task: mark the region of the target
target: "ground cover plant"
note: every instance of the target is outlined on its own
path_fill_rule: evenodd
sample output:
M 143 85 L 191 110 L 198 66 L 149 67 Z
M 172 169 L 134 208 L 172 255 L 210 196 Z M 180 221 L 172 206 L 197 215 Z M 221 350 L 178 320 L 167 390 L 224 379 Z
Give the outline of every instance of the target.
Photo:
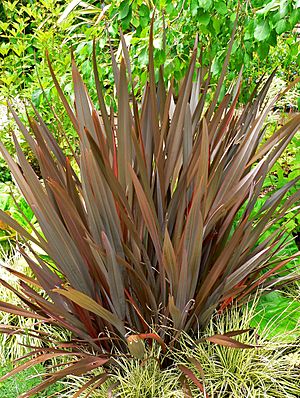
M 297 331 L 297 327 L 289 332 L 280 332 L 270 338 L 274 328 L 277 328 L 279 323 L 277 317 L 269 318 L 267 325 L 259 325 L 259 331 L 253 330 L 239 337 L 239 341 L 245 344 L 254 344 L 259 346 L 255 349 L 249 350 L 241 350 L 209 344 L 204 342 L 196 344 L 187 337 L 183 338 L 181 349 L 177 354 L 177 362 L 187 366 L 199 379 L 203 378 L 207 393 L 211 397 L 225 397 L 236 398 L 241 397 L 255 398 L 259 397 L 274 398 L 297 398 L 300 393 L 300 387 L 298 382 L 300 374 L 300 352 L 299 342 L 294 340 L 289 344 L 282 340 L 285 335 L 291 337 Z M 253 302 L 241 307 L 233 306 L 222 314 L 212 317 L 205 331 L 206 335 L 216 334 L 223 334 L 233 329 L 251 329 L 252 321 L 257 315 L 257 296 Z M 196 360 L 192 363 L 182 356 L 180 352 L 185 352 Z M 282 309 L 282 315 L 289 316 L 291 309 L 287 307 Z M 198 392 L 193 388 L 196 397 Z
M 41 374 L 45 371 L 42 365 L 38 365 L 38 366 L 28 369 L 24 372 L 20 374 L 16 375 L 12 378 L 0 383 L 0 398 L 15 398 L 27 390 L 40 383 L 42 380 Z M 55 386 L 51 386 L 43 392 L 36 394 L 36 398 L 47 398 L 59 391 L 59 385 Z M 4 375 L 13 369 L 11 364 L 1 365 L 0 376 Z
M 43 342 L 30 331 L 37 330 L 42 333 L 46 330 L 53 338 L 68 339 L 68 333 L 63 337 L 61 329 L 55 329 L 37 322 L 35 319 L 23 317 L 17 314 L 11 314 L 0 311 L 0 321 L 1 327 L 7 326 L 16 332 L 22 330 L 22 334 L 16 333 L 0 333 L 0 377 L 5 375 L 12 370 L 16 360 L 29 352 L 29 347 L 33 345 L 38 346 L 42 346 Z M 38 365 L 1 382 L 0 385 L 0 398 L 15 398 L 38 384 L 42 382 L 46 370 L 40 363 Z M 22 255 L 16 251 L 15 245 L 10 251 L 3 250 L 1 253 L 1 278 L 11 285 L 15 288 L 18 286 L 18 278 L 4 269 L 9 267 L 30 277 L 32 273 Z M 0 289 L 1 299 L 7 303 L 22 306 L 21 300 L 11 291 L 1 284 Z M 37 394 L 38 398 L 49 397 L 53 394 L 59 392 L 58 396 L 63 397 L 61 390 L 65 387 L 59 384 L 52 386 Z M 50 362 L 52 366 L 56 364 L 55 359 Z
M 121 355 L 143 359 L 146 353 L 145 344 L 159 344 L 162 352 L 175 348 L 182 331 L 193 335 L 203 330 L 216 310 L 221 312 L 234 300 L 243 301 L 260 286 L 273 290 L 277 283 L 286 283 L 287 277 L 281 277 L 280 270 L 298 254 L 282 258 L 284 226 L 276 226 L 273 233 L 260 240 L 268 229 L 274 226 L 300 198 L 299 190 L 287 195 L 300 177 L 294 179 L 270 195 L 259 209 L 254 209 L 265 178 L 300 126 L 300 115 L 296 115 L 264 141 L 264 120 L 282 93 L 266 104 L 265 98 L 274 74 L 262 86 L 258 84 L 251 98 L 240 112 L 234 111 L 241 89 L 242 71 L 223 98 L 219 101 L 233 44 L 234 30 L 217 86 L 210 87 L 211 67 L 203 66 L 196 41 L 187 72 L 175 96 L 172 82 L 165 83 L 162 71 L 155 71 L 153 56 L 153 27 L 152 23 L 149 46 L 149 80 L 145 86 L 142 104 L 136 101 L 128 51 L 122 35 L 123 58 L 119 66 L 111 52 L 115 82 L 117 110 L 106 108 L 94 49 L 94 74 L 99 110 L 93 105 L 73 59 L 74 110 L 68 102 L 49 63 L 52 78 L 66 112 L 79 138 L 80 147 L 72 157 L 66 157 L 37 111 L 28 121 L 32 136 L 11 107 L 16 122 L 39 163 L 38 175 L 30 166 L 13 132 L 17 158 L 13 158 L 2 143 L 0 149 L 19 188 L 38 221 L 39 229 L 33 225 L 31 234 L 1 209 L 0 219 L 18 232 L 31 254 L 19 247 L 35 277 L 12 271 L 21 281 L 18 290 L 0 281 L 23 301 L 27 309 L 1 301 L 1 310 L 65 328 L 74 334 L 72 340 L 51 346 L 33 348 L 27 356 L 28 361 L 0 379 L 3 380 L 24 369 L 52 358 L 69 358 L 61 367 L 54 367 L 43 382 L 21 396 L 33 395 L 69 374 L 80 375 L 99 367 L 104 368 L 104 373 L 93 378 L 82 390 L 105 381 L 109 375 L 105 370 Z M 233 337 L 242 331 L 237 331 L 230 335 L 205 337 L 208 341 L 241 348 L 250 348 Z M 46 346 L 49 337 L 43 333 L 39 336 Z M 40 256 L 36 246 L 46 253 L 47 257 Z M 197 381 L 198 388 L 203 390 L 202 382 Z M 167 359 L 161 366 L 168 367 Z M 157 85 L 154 73 L 159 76 Z

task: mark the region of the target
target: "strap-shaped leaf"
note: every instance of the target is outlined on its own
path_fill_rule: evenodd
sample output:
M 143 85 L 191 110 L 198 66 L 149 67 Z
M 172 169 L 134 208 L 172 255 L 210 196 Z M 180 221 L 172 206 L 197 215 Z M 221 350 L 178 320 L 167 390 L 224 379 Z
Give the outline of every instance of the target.
M 73 111 L 70 106 L 66 98 L 63 93 L 55 74 L 49 58 L 48 52 L 46 52 L 46 56 L 50 72 L 57 91 L 65 108 L 72 123 L 76 131 L 79 132 L 79 127 L 78 122 L 75 116 Z
M 111 299 L 118 317 L 123 320 L 125 317 L 126 307 L 125 300 L 124 287 L 123 274 L 123 270 L 118 263 L 115 253 L 105 233 L 106 232 L 102 232 L 102 239 L 103 245 L 105 249 L 107 257 L 107 262 L 108 278 L 109 282 Z
M 192 371 L 184 365 L 178 365 L 178 368 L 194 383 L 199 389 L 202 393 L 205 391 L 203 384 L 199 381 Z M 205 397 L 208 398 L 210 397 L 205 393 Z
M 107 109 L 105 103 L 99 76 L 96 58 L 96 43 L 94 39 L 93 44 L 93 69 L 98 100 L 98 101 L 105 130 L 107 141 L 110 149 L 112 152 L 113 147 L 113 143 L 112 138 L 113 133 L 109 120 Z
M 252 345 L 243 343 L 238 341 L 227 335 L 218 335 L 220 334 L 204 338 L 206 339 L 204 340 L 223 346 L 232 348 L 241 349 L 252 349 L 256 347 Z
M 121 335 L 125 336 L 125 330 L 124 325 L 121 319 L 119 319 L 116 315 L 109 311 L 99 304 L 94 300 L 85 294 L 69 287 L 62 289 L 53 289 L 53 291 L 58 293 L 69 299 L 78 305 L 86 309 L 87 310 L 96 314 L 105 320 L 112 325 L 119 331 Z
M 141 211 L 143 215 L 144 220 L 151 237 L 156 250 L 156 253 L 160 264 L 162 260 L 162 238 L 161 238 L 158 226 L 158 221 L 156 215 L 153 210 L 153 206 L 150 204 L 152 200 L 151 198 L 147 197 L 133 169 L 129 166 L 129 170 L 134 185 L 137 197 Z
M 127 165 L 132 163 L 132 143 L 131 138 L 132 120 L 131 111 L 129 105 L 128 84 L 126 76 L 125 62 L 122 59 L 120 67 L 120 73 L 118 89 L 118 125 L 117 134 L 118 146 L 117 150 L 118 172 L 119 180 L 124 190 L 128 192 L 129 203 L 132 199 L 132 185 L 131 180 L 127 172 Z
M 0 310 L 9 313 L 20 316 L 28 318 L 32 318 L 42 320 L 46 320 L 48 319 L 39 315 L 21 308 L 15 305 L 9 303 L 3 302 L 5 301 L 0 301 Z

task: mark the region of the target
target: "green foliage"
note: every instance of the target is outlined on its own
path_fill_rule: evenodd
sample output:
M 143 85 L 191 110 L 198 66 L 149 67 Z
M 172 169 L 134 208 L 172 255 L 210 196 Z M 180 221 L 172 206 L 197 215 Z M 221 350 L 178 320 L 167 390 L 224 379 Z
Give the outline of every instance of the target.
M 4 159 L 0 159 L 0 183 L 7 182 L 11 181 L 11 174 L 3 160 Z
M 295 299 L 287 298 L 280 292 L 273 292 L 260 298 L 256 309 L 256 313 L 251 321 L 251 326 L 258 328 L 259 333 L 264 330 L 269 332 L 265 333 L 268 338 L 276 337 L 281 339 L 282 342 L 293 341 L 300 337 L 300 302 Z M 271 322 L 272 327 L 269 326 Z
M 5 97 L 14 95 L 22 89 L 27 91 L 33 79 L 36 60 L 39 60 L 44 51 L 53 47 L 55 35 L 56 27 L 55 21 L 60 12 L 59 1 L 55 0 L 44 0 L 39 3 L 39 7 L 37 7 L 30 1 L 17 0 L 13 1 L 5 0 L 2 4 L 2 15 L 0 26 L 0 60 L 1 76 L 0 80 L 1 90 L 1 97 Z
M 47 100 L 52 100 L 57 103 L 58 98 L 52 89 L 50 75 L 44 60 L 46 49 L 50 55 L 62 53 L 61 57 L 56 57 L 55 69 L 62 77 L 70 60 L 69 52 L 69 46 L 63 44 L 64 34 L 56 23 L 61 9 L 62 2 L 58 0 L 44 0 L 38 3 L 30 1 L 18 0 L 6 0 L 2 3 L 2 17 L 0 23 L 0 121 L 2 117 L 2 108 L 7 106 L 6 101 L 9 97 L 13 103 L 22 109 L 21 117 L 24 121 L 25 110 L 22 101 L 27 105 L 30 100 L 43 111 L 46 121 L 52 126 L 57 138 L 61 136 L 58 127 Z M 11 124 L 11 118 L 1 123 L 1 139 L 10 149 L 13 154 L 11 142 L 11 132 L 13 128 Z M 1 167 L 0 174 L 0 181 L 5 182 L 11 179 L 9 172 L 5 167 Z M 42 96 L 38 75 L 44 87 L 47 99 Z M 23 142 L 22 147 L 28 151 L 28 146 Z M 55 109 L 56 113 L 61 116 L 59 109 Z
M 291 141 L 283 155 L 279 158 L 270 171 L 263 185 L 264 197 L 270 196 L 273 190 L 276 190 L 281 188 L 290 181 L 300 175 L 300 134 L 298 131 Z M 282 228 L 284 228 L 291 237 L 294 233 L 295 237 L 300 231 L 300 216 L 298 207 L 297 206 L 287 213 L 281 222 Z M 276 130 L 277 127 L 289 120 L 290 115 L 284 114 L 281 116 L 275 113 L 270 119 L 267 125 L 267 136 Z M 300 182 L 298 182 L 293 189 L 293 192 L 300 189 Z M 294 244 L 294 252 L 298 250 Z M 268 233 L 271 234 L 273 230 L 269 229 Z M 261 198 L 261 202 L 263 202 L 263 198 Z
M 110 376 L 107 381 L 90 393 L 91 398 L 106 398 L 111 390 L 114 396 L 124 398 L 138 398 L 142 397 L 153 398 L 184 398 L 184 394 L 182 390 L 180 379 L 180 373 L 176 367 L 165 369 L 161 368 L 158 359 L 160 355 L 159 350 L 152 348 L 147 354 L 147 359 L 143 361 L 121 357 L 116 360 L 117 366 L 110 367 Z M 82 386 L 89 381 L 89 377 L 73 377 L 71 375 L 69 380 L 63 383 L 68 389 L 70 398 Z M 95 375 L 100 374 L 104 371 L 100 369 L 94 372 Z
M 203 58 L 205 63 L 213 61 L 213 80 L 219 75 L 225 55 L 224 50 L 227 45 L 237 10 L 238 2 L 234 0 L 228 2 L 220 1 L 213 1 L 157 0 L 155 3 L 156 11 L 155 37 L 157 37 L 154 56 L 156 67 L 166 62 L 164 73 L 166 78 L 175 77 L 175 81 L 179 81 L 184 75 L 189 51 L 192 47 L 194 38 L 198 32 L 204 49 Z M 297 71 L 298 59 L 298 49 L 297 35 L 292 32 L 293 28 L 300 20 L 300 10 L 293 0 L 271 2 L 264 0 L 257 1 L 253 0 L 249 2 L 241 2 L 239 14 L 239 27 L 232 53 L 228 78 L 232 80 L 244 64 L 247 85 L 254 86 L 261 73 L 266 71 L 270 73 L 274 66 L 278 66 L 284 78 L 289 80 Z M 120 25 L 131 48 L 134 60 L 133 67 L 133 74 L 141 79 L 143 85 L 146 77 L 145 70 L 147 55 L 145 38 L 150 34 L 148 28 L 153 8 L 143 2 L 137 1 L 118 1 L 108 3 L 101 7 L 94 0 L 87 3 L 70 2 L 58 22 L 64 21 L 66 27 L 72 34 L 84 31 L 86 37 L 100 36 L 103 44 L 107 42 L 106 25 L 112 39 L 113 48 L 119 41 L 119 29 Z M 249 92 L 245 90 L 242 97 L 244 101 L 248 98 Z M 107 53 L 103 52 L 103 63 L 107 65 Z M 102 73 L 108 76 L 105 68 Z M 163 26 L 167 28 L 163 34 Z
M 268 21 L 266 20 L 262 20 L 264 21 L 260 21 L 256 26 L 254 30 L 254 38 L 258 41 L 263 41 L 267 39 L 269 37 L 270 33 L 270 26 Z
M 257 328 L 259 334 L 263 332 L 267 338 L 271 338 L 275 337 L 279 339 L 283 342 L 290 342 L 300 338 L 300 304 L 299 275 L 299 257 L 297 256 L 294 260 L 282 268 L 282 275 L 290 276 L 293 273 L 297 279 L 294 282 L 286 286 L 282 285 L 280 290 L 272 292 L 268 294 L 262 294 L 257 300 L 256 310 L 251 322 L 251 326 Z M 298 252 L 298 248 L 291 234 L 283 236 L 286 244 L 282 251 L 278 254 L 281 256 L 290 256 Z M 287 231 L 294 230 L 294 221 L 300 214 L 293 214 L 291 218 L 287 217 L 283 225 L 286 227 Z M 272 230 L 268 232 L 269 236 L 273 231 Z M 290 212 L 288 216 L 292 214 Z
M 128 360 L 119 362 L 118 372 L 113 379 L 119 382 L 114 391 L 118 396 L 132 398 L 146 397 L 153 398 L 157 397 L 172 398 L 183 398 L 183 393 L 180 385 L 178 372 L 167 370 L 162 371 L 160 368 L 158 363 L 155 358 L 149 358 L 142 367 L 136 360 L 131 363 Z
M 34 2 L 11 1 L 5 0 L 3 4 L 3 20 L 0 27 L 1 42 L 0 51 L 2 55 L 0 64 L 1 74 L 1 97 L 15 95 L 22 86 L 25 98 L 31 98 L 36 105 L 42 105 L 45 111 L 47 107 L 37 80 L 34 69 L 37 61 L 37 70 L 47 95 L 51 97 L 56 95 L 43 60 L 45 49 L 54 55 L 55 63 L 54 68 L 62 80 L 62 85 L 71 93 L 68 76 L 69 50 L 70 44 L 74 47 L 83 76 L 89 87 L 93 87 L 90 63 L 92 41 L 93 37 L 101 37 L 97 51 L 101 65 L 100 76 L 106 86 L 113 82 L 113 76 L 110 68 L 107 27 L 111 40 L 112 47 L 116 52 L 119 42 L 119 27 L 123 29 L 127 43 L 130 43 L 133 61 L 132 72 L 137 79 L 136 90 L 141 90 L 146 80 L 147 48 L 147 38 L 149 34 L 149 23 L 155 5 L 156 15 L 154 48 L 154 60 L 157 67 L 166 62 L 164 73 L 167 79 L 174 76 L 177 83 L 184 75 L 189 52 L 193 45 L 194 38 L 198 32 L 205 51 L 203 57 L 205 63 L 213 61 L 213 75 L 219 74 L 237 10 L 237 0 L 228 1 L 158 0 L 153 3 L 146 3 L 138 0 L 132 1 L 127 0 L 101 3 L 91 0 L 87 2 L 71 1 L 67 5 L 57 0 L 44 0 L 37 8 Z M 242 2 L 239 17 L 239 26 L 230 64 L 229 80 L 231 81 L 244 64 L 247 85 L 253 86 L 261 73 L 279 66 L 284 78 L 289 80 L 297 70 L 299 62 L 297 36 L 291 31 L 300 20 L 300 8 L 293 0 L 275 1 L 253 0 L 249 2 Z M 246 100 L 249 93 L 245 91 L 242 99 Z M 109 103 L 110 92 L 106 92 L 106 99 Z M 163 25 L 167 28 L 163 34 Z
M 98 73 L 95 47 L 93 53 L 95 86 L 100 112 L 96 111 L 73 58 L 72 63 L 74 110 L 70 106 L 56 78 L 50 62 L 50 72 L 70 122 L 78 135 L 79 151 L 73 154 L 72 163 L 61 149 L 36 110 L 35 118 L 29 117 L 30 133 L 11 107 L 14 118 L 38 163 L 38 171 L 31 167 L 14 133 L 13 138 L 17 156 L 13 158 L 2 143 L 0 148 L 17 184 L 38 221 L 39 228 L 30 233 L 6 213 L 0 210 L 1 220 L 17 231 L 31 250 L 30 255 L 21 250 L 34 276 L 30 279 L 20 273 L 21 284 L 18 295 L 28 309 L 0 302 L 0 310 L 67 328 L 75 337 L 67 346 L 57 343 L 56 348 L 40 349 L 33 363 L 41 363 L 47 358 L 66 357 L 74 359 L 23 396 L 27 398 L 70 374 L 77 376 L 110 364 L 117 353 L 141 358 L 147 353 L 144 340 L 157 341 L 163 352 L 175 345 L 181 332 L 191 334 L 204 329 L 216 309 L 224 309 L 234 299 L 246 299 L 259 286 L 279 283 L 288 278 L 280 276 L 281 269 L 297 256 L 278 257 L 278 253 L 283 248 L 281 227 L 275 227 L 300 198 L 299 189 L 285 197 L 296 185 L 300 177 L 289 182 L 265 200 L 259 211 L 255 209 L 266 176 L 300 127 L 300 115 L 296 115 L 264 141 L 264 121 L 273 104 L 265 105 L 265 99 L 273 74 L 262 87 L 258 86 L 246 106 L 237 113 L 235 109 L 241 88 L 241 73 L 219 103 L 234 38 L 233 30 L 221 75 L 216 87 L 210 84 L 211 69 L 204 65 L 197 65 L 197 49 L 195 45 L 184 80 L 175 98 L 172 83 L 165 84 L 162 71 L 155 71 L 153 23 L 150 28 L 148 79 L 141 104 L 136 99 L 127 46 L 122 35 L 123 58 L 119 68 L 112 51 L 116 109 L 107 110 Z M 209 340 L 240 348 L 246 347 L 231 337 L 210 336 Z M 267 230 L 273 227 L 275 232 L 263 239 Z M 242 208 L 241 216 L 235 225 L 236 216 Z M 41 256 L 37 246 L 49 257 Z M 34 348 L 29 357 L 37 354 Z M 94 378 L 90 384 L 100 382 Z
M 40 365 L 28 369 L 21 374 L 20 373 L 16 375 L 12 378 L 0 383 L 0 398 L 15 398 L 33 387 L 42 381 L 41 374 L 45 373 L 44 372 L 44 368 Z M 52 386 L 43 392 L 35 395 L 36 398 L 46 398 L 60 390 L 59 385 L 55 386 Z M 1 366 L 0 373 L 0 377 L 12 370 L 12 364 L 6 364 Z
M 16 189 L 13 183 L 8 184 L 7 182 L 5 183 L 0 183 L 0 209 L 11 216 L 15 220 L 21 225 L 30 233 L 34 232 L 33 231 L 32 225 L 35 224 L 36 220 L 33 212 L 25 200 Z M 14 230 L 10 228 L 6 223 L 0 222 L 0 244 L 3 250 L 6 254 L 10 253 L 18 239 L 18 236 Z

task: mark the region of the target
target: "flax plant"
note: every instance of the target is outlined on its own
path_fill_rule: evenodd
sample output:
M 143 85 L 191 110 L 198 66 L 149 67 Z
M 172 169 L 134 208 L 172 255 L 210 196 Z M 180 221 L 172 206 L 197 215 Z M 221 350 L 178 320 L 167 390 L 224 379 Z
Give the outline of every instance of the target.
M 266 230 L 279 222 L 300 197 L 300 191 L 287 195 L 300 176 L 270 195 L 258 212 L 253 210 L 268 172 L 280 156 L 300 126 L 300 115 L 296 115 L 264 142 L 264 121 L 271 109 L 284 92 L 278 94 L 267 104 L 265 99 L 275 71 L 263 85 L 259 83 L 244 108 L 235 112 L 241 89 L 242 71 L 221 100 L 220 95 L 225 79 L 234 33 L 230 41 L 220 78 L 216 87 L 210 86 L 211 66 L 203 65 L 196 40 L 186 75 L 175 98 L 173 81 L 164 82 L 162 67 L 156 75 L 153 58 L 153 23 L 150 31 L 148 78 L 141 103 L 136 100 L 128 50 L 121 33 L 123 56 L 119 66 L 112 51 L 117 111 L 106 108 L 94 48 L 93 65 L 98 104 L 93 104 L 72 58 L 72 74 L 74 89 L 74 106 L 70 105 L 61 88 L 49 60 L 51 76 L 66 112 L 79 138 L 79 147 L 71 159 L 64 154 L 37 110 L 25 126 L 11 106 L 11 113 L 39 163 L 39 177 L 27 161 L 14 132 L 13 137 L 17 158 L 13 158 L 2 143 L 0 148 L 18 187 L 34 213 L 40 229 L 31 224 L 32 234 L 4 212 L 0 212 L 1 220 L 17 231 L 30 252 L 20 249 L 34 276 L 30 277 L 11 269 L 20 280 L 20 289 L 10 288 L 26 305 L 26 309 L 0 301 L 0 310 L 62 327 L 72 333 L 72 340 L 53 347 L 33 347 L 26 363 L 22 364 L 3 378 L 28 367 L 55 357 L 69 358 L 63 368 L 53 368 L 44 381 L 21 397 L 29 397 L 68 375 L 79 376 L 102 366 L 104 374 L 93 379 L 87 386 L 101 384 L 108 376 L 104 369 L 115 362 L 115 352 L 142 359 L 146 353 L 145 344 L 159 344 L 163 352 L 174 347 L 181 332 L 192 334 L 204 329 L 216 309 L 222 310 L 235 300 L 244 300 L 260 286 L 270 286 L 270 291 L 278 283 L 287 282 L 280 275 L 280 269 L 292 259 L 276 256 L 284 245 L 284 226 L 257 243 Z M 230 335 L 225 339 L 217 335 L 209 337 L 211 342 L 246 348 Z M 49 256 L 51 263 L 35 251 L 36 245 Z

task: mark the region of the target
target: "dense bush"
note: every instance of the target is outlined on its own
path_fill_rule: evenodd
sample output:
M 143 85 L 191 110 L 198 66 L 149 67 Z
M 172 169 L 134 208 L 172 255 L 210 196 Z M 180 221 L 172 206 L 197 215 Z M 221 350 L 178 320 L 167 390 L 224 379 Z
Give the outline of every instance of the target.
M 11 1 L 7 0 L 1 3 L 0 42 L 0 60 L 1 76 L 0 81 L 1 93 L 0 98 L 5 98 L 16 95 L 22 92 L 22 95 L 29 98 L 38 84 L 35 72 L 35 66 L 42 62 L 43 54 L 47 48 L 50 52 L 53 47 L 59 48 L 62 38 L 58 33 L 56 21 L 60 12 L 59 0 L 46 0 L 39 2 L 38 8 L 34 2 L 21 0 Z
M 44 53 L 46 48 L 53 60 L 53 67 L 67 96 L 72 100 L 72 88 L 68 66 L 70 62 L 69 48 L 73 46 L 74 54 L 93 101 L 97 101 L 91 65 L 92 43 L 93 37 L 99 37 L 96 48 L 97 55 L 101 66 L 99 74 L 105 88 L 104 95 L 105 102 L 116 107 L 116 103 L 111 103 L 114 77 L 110 62 L 109 33 L 111 46 L 118 60 L 120 49 L 119 26 L 123 29 L 126 42 L 130 45 L 130 50 L 133 61 L 132 72 L 135 83 L 135 94 L 139 97 L 147 75 L 147 40 L 149 33 L 149 21 L 155 5 L 156 9 L 156 20 L 154 28 L 154 59 L 156 67 L 164 63 L 164 75 L 167 79 L 175 77 L 174 86 L 177 87 L 185 72 L 189 53 L 195 36 L 198 32 L 203 50 L 202 62 L 206 64 L 212 62 L 211 84 L 216 84 L 237 9 L 237 1 L 199 1 L 189 0 L 169 1 L 157 0 L 151 5 L 136 0 L 132 2 L 128 0 L 101 3 L 93 1 L 83 2 L 73 1 L 66 5 L 58 0 L 43 0 L 37 8 L 34 1 L 6 0 L 2 3 L 0 29 L 0 101 L 5 101 L 8 96 L 14 101 L 16 96 L 30 100 L 43 112 L 44 118 L 52 128 L 56 138 L 61 144 L 65 143 L 61 129 L 50 108 L 52 104 L 74 148 L 77 144 L 76 136 L 68 119 L 64 117 L 61 107 L 57 106 L 58 98 L 44 59 Z M 246 101 L 258 78 L 266 71 L 270 73 L 275 66 L 279 67 L 278 73 L 283 80 L 290 80 L 296 72 L 299 64 L 297 34 L 292 30 L 300 17 L 300 9 L 297 1 L 287 0 L 270 2 L 262 1 L 242 2 L 239 17 L 239 26 L 233 48 L 227 76 L 227 87 L 244 64 L 243 81 L 247 88 L 243 90 L 239 100 Z M 11 140 L 11 125 L 1 129 L 1 139 L 9 145 Z M 286 105 L 295 108 L 297 102 L 294 97 L 284 99 L 282 110 Z M 4 182 L 9 174 L 4 167 L 0 177 Z M 227 88 L 224 84 L 221 91 L 221 98 Z
M 164 15 L 164 22 L 167 32 L 165 38 L 156 38 L 155 46 L 157 51 L 155 60 L 159 64 L 167 60 L 167 78 L 170 72 L 179 80 L 185 72 L 184 62 L 179 62 L 187 59 L 187 55 L 192 46 L 194 34 L 199 33 L 201 42 L 205 46 L 204 59 L 210 60 L 214 59 L 213 68 L 213 73 L 220 73 L 225 48 L 230 36 L 230 31 L 236 15 L 238 2 L 234 0 L 226 2 L 222 1 L 182 1 L 158 0 L 153 3 L 158 11 L 159 20 L 158 25 L 163 26 L 162 15 Z M 233 51 L 233 55 L 230 67 L 233 76 L 243 65 L 256 75 L 255 70 L 256 63 L 263 60 L 262 69 L 273 67 L 266 58 L 271 50 L 276 46 L 282 34 L 287 33 L 289 37 L 285 37 L 286 54 L 282 53 L 276 48 L 277 55 L 285 68 L 287 73 L 291 74 L 291 62 L 296 62 L 298 54 L 296 40 L 296 34 L 292 34 L 292 30 L 300 19 L 299 2 L 287 0 L 283 1 L 254 1 L 242 3 L 240 11 L 240 25 Z M 100 7 L 94 0 L 78 6 L 78 2 L 71 1 L 60 18 L 62 22 L 69 15 L 70 32 L 76 32 L 76 28 L 91 30 L 90 26 L 93 25 L 94 30 L 102 33 L 105 25 L 102 21 L 109 22 L 108 29 L 113 38 L 117 36 L 120 25 L 124 32 L 128 33 L 127 37 L 135 51 L 139 64 L 145 65 L 147 61 L 146 39 L 152 9 L 143 2 L 124 0 L 111 3 L 102 3 Z
M 4 97 L 18 93 L 21 86 L 23 90 L 22 95 L 32 95 L 36 105 L 42 101 L 41 91 L 33 70 L 36 65 L 46 91 L 51 90 L 52 86 L 43 59 L 45 49 L 56 54 L 54 67 L 61 79 L 63 86 L 69 86 L 69 81 L 65 73 L 69 58 L 68 47 L 72 44 L 86 82 L 92 89 L 91 69 L 89 60 L 92 52 L 92 38 L 100 37 L 97 50 L 101 64 L 100 77 L 108 89 L 113 81 L 106 28 L 110 34 L 112 47 L 116 51 L 119 44 L 119 27 L 123 29 L 127 43 L 131 46 L 133 60 L 132 71 L 134 76 L 138 76 L 137 89 L 146 82 L 147 50 L 147 38 L 149 34 L 149 23 L 153 8 L 143 2 L 127 0 L 101 3 L 93 1 L 85 2 L 71 1 L 66 7 L 63 2 L 56 0 L 43 0 L 37 9 L 34 2 L 17 0 L 13 2 L 5 0 L 2 7 L 2 21 L 0 25 L 1 39 L 0 51 L 1 55 L 1 92 Z M 175 77 L 175 81 L 179 82 L 184 75 L 189 52 L 192 48 L 194 37 L 198 32 L 204 49 L 203 58 L 204 64 L 213 61 L 212 74 L 216 77 L 220 72 L 225 55 L 225 51 L 236 14 L 238 1 L 234 0 L 227 2 L 222 1 L 166 0 L 158 0 L 153 3 L 157 10 L 156 15 L 154 50 L 154 58 L 156 66 L 165 63 L 165 78 Z M 300 9 L 297 1 L 290 0 L 278 1 L 254 0 L 240 4 L 239 26 L 232 52 L 232 57 L 229 67 L 228 80 L 232 80 L 243 64 L 245 68 L 246 85 L 254 86 L 257 77 L 278 65 L 285 80 L 289 80 L 297 70 L 299 63 L 297 33 L 292 30 L 300 20 Z M 106 100 L 109 101 L 109 89 Z

